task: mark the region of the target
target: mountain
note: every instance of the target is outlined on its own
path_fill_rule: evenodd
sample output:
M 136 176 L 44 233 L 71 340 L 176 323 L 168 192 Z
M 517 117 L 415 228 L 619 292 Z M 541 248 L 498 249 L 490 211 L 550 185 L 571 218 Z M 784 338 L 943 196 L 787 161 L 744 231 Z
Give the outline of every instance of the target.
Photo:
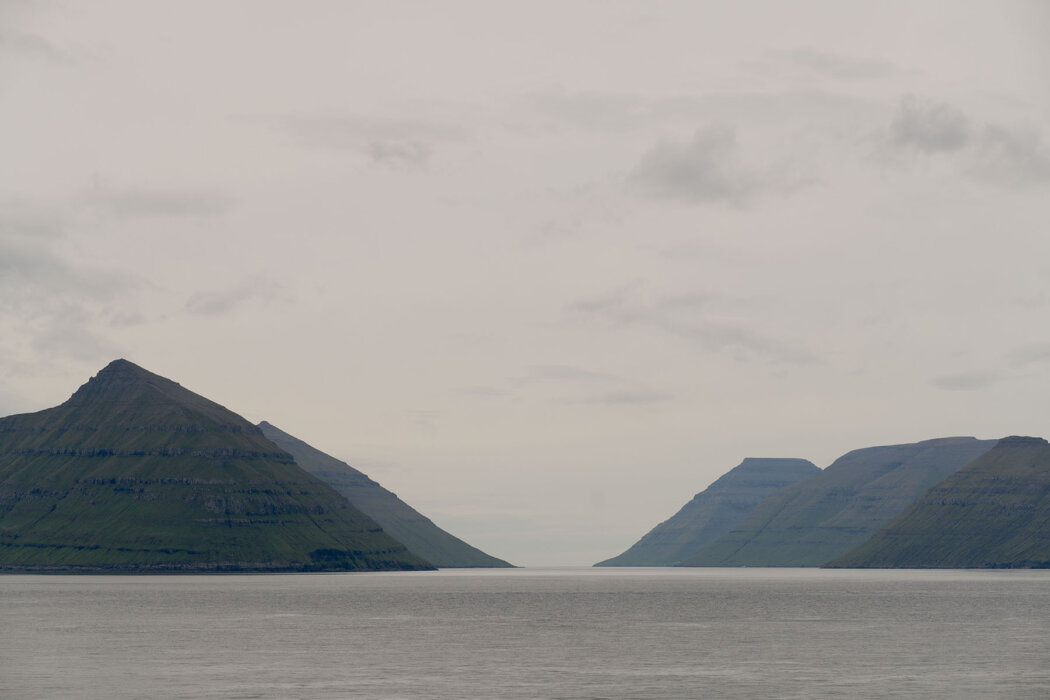
M 296 465 L 292 457 L 268 440 L 256 426 L 221 406 L 125 360 L 115 360 L 56 408 L 0 419 L 0 570 L 43 571 L 265 571 L 419 569 L 434 568 L 413 554 L 331 488 Z
M 725 474 L 683 506 L 675 515 L 655 527 L 624 553 L 599 563 L 594 566 L 671 566 L 687 559 L 732 529 L 749 515 L 762 500 L 779 489 L 818 473 L 820 469 L 810 462 L 802 459 L 748 458 Z
M 258 425 L 264 435 L 292 456 L 303 469 L 332 486 L 357 508 L 379 523 L 386 532 L 405 545 L 413 553 L 441 568 L 496 567 L 512 567 L 509 563 L 491 556 L 448 533 L 369 477 L 345 463 L 320 451 L 301 440 L 264 421 Z
M 816 475 L 781 489 L 765 499 L 752 514 L 731 531 L 684 562 L 688 566 L 818 566 L 855 548 L 898 515 L 931 487 L 993 447 L 996 441 L 984 441 L 969 437 L 952 437 L 907 444 L 866 448 L 850 452 Z
M 1050 568 L 1050 445 L 1043 438 L 1015 437 L 1003 439 L 992 449 L 929 490 L 902 514 L 858 548 L 830 562 L 831 567 L 928 568 Z

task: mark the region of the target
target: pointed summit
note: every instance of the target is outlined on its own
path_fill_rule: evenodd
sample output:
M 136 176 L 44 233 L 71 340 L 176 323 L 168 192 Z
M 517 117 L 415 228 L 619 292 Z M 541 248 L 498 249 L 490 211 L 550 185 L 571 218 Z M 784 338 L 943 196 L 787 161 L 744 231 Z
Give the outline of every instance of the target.
M 117 359 L 110 363 L 83 385 L 63 404 L 60 408 L 77 408 L 88 407 L 92 410 L 117 410 L 128 420 L 138 422 L 149 419 L 154 412 L 167 412 L 174 406 L 180 406 L 188 412 L 195 412 L 221 423 L 239 423 L 243 427 L 251 426 L 249 422 L 220 405 L 190 391 L 173 381 L 148 371 L 141 367 L 124 359 Z
M 328 570 L 430 568 L 326 484 L 308 474 L 249 422 L 218 404 L 127 361 L 119 359 L 108 365 L 57 408 L 0 419 L 0 570 L 123 571 Z

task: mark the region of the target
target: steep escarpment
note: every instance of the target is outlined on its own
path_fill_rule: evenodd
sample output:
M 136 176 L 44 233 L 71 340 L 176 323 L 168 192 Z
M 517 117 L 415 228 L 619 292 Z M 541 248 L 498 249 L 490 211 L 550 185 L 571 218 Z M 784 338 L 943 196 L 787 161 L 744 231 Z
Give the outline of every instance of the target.
M 258 425 L 265 436 L 294 457 L 297 463 L 308 472 L 332 486 L 353 505 L 379 523 L 386 532 L 405 545 L 412 552 L 436 566 L 444 568 L 491 567 L 511 567 L 509 563 L 487 554 L 443 530 L 388 490 L 360 471 L 264 421 Z
M 327 485 L 299 468 L 290 455 L 269 441 L 257 427 L 222 406 L 127 361 L 118 359 L 106 367 L 57 408 L 0 419 L 0 570 L 39 571 L 209 571 L 242 570 L 280 571 L 432 568 Z
M 1043 438 L 1015 437 L 1003 439 L 992 449 L 926 492 L 911 507 L 856 549 L 830 562 L 831 567 L 922 568 L 1050 568 L 1050 445 Z
M 866 448 L 847 453 L 817 475 L 786 487 L 769 496 L 737 527 L 683 563 L 690 566 L 819 566 L 859 546 L 880 528 L 891 521 L 931 487 L 993 447 L 996 441 L 982 441 L 968 436 L 930 440 L 917 443 Z
M 683 506 L 675 515 L 655 527 L 625 552 L 616 557 L 600 562 L 594 566 L 672 566 L 690 558 L 703 548 L 731 530 L 751 513 L 764 498 L 784 487 L 819 473 L 820 469 L 807 460 L 779 458 L 748 458 L 725 474 Z

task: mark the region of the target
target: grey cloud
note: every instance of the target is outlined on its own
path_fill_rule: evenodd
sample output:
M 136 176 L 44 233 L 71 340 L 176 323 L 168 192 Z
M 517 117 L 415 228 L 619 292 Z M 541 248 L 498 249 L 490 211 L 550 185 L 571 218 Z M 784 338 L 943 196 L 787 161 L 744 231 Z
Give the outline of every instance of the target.
M 666 402 L 674 399 L 675 395 L 670 393 L 654 391 L 621 391 L 602 394 L 585 399 L 583 403 L 615 405 L 639 405 Z
M 1034 364 L 1050 363 L 1050 343 L 1041 343 L 1024 346 L 1017 348 L 1009 354 L 1009 359 L 1012 367 L 1021 368 Z
M 528 372 L 530 378 L 545 380 L 554 380 L 590 383 L 599 382 L 623 382 L 623 378 L 611 374 L 596 372 L 573 366 L 565 365 L 534 365 L 529 368 Z
M 584 368 L 570 365 L 535 365 L 528 368 L 527 381 L 556 382 L 571 386 L 573 391 L 583 392 L 582 398 L 562 399 L 563 404 L 602 404 L 639 405 L 672 400 L 675 395 L 665 392 L 652 390 L 639 383 L 617 375 L 589 370 Z
M 206 217 L 219 216 L 228 212 L 234 205 L 233 199 L 219 192 L 210 191 L 146 190 L 125 190 L 95 196 L 96 201 L 105 209 L 114 215 L 123 218 L 154 217 Z
M 55 63 L 68 63 L 73 61 L 71 54 L 59 48 L 44 38 L 38 35 L 14 31 L 9 30 L 0 30 L 0 50 L 20 55 L 27 58 Z
M 351 150 L 360 153 L 374 163 L 395 166 L 421 166 L 428 162 L 436 145 L 465 138 L 462 129 L 439 123 L 420 120 L 371 118 L 357 115 L 299 115 L 260 120 L 273 128 L 290 136 L 303 147 L 331 150 Z
M 132 327 L 142 325 L 148 323 L 150 319 L 138 311 L 118 311 L 110 312 L 109 320 L 110 325 L 117 327 Z
M 714 126 L 696 132 L 689 143 L 662 142 L 646 153 L 630 176 L 630 181 L 652 195 L 698 202 L 718 200 L 739 200 L 756 187 L 750 176 L 741 173 L 735 161 L 736 143 L 733 129 L 725 126 Z
M 395 166 L 417 166 L 424 165 L 429 159 L 431 152 L 431 148 L 428 144 L 417 141 L 376 141 L 368 144 L 363 148 L 364 152 L 374 163 L 383 163 Z
M 93 314 L 86 309 L 71 307 L 65 312 L 48 319 L 46 328 L 36 333 L 32 340 L 32 346 L 35 352 L 41 355 L 70 358 L 91 363 L 98 363 L 121 355 L 120 350 L 91 329 L 89 324 Z
M 499 398 L 506 397 L 509 393 L 507 390 L 488 386 L 476 386 L 472 387 L 463 387 L 453 390 L 458 394 L 483 398 Z
M 1050 150 L 1035 131 L 1020 129 L 1011 129 L 1000 126 L 990 125 L 981 134 L 977 146 L 976 161 L 974 167 L 977 176 L 1007 185 L 1028 184 L 1036 184 L 1050 182 Z
M 628 177 L 628 183 L 649 195 L 698 203 L 721 201 L 739 205 L 759 193 L 792 189 L 804 184 L 799 179 L 787 176 L 772 168 L 762 171 L 750 170 L 739 162 L 735 133 L 733 128 L 725 125 L 715 125 L 696 131 L 690 142 L 662 141 L 643 155 L 640 161 Z
M 136 286 L 136 281 L 124 275 L 105 270 L 89 270 L 73 267 L 54 251 L 46 240 L 33 237 L 9 236 L 0 228 L 0 308 L 21 316 L 46 314 L 72 300 L 106 300 Z
M 1050 181 L 1050 149 L 1035 130 L 990 123 L 975 127 L 964 113 L 948 104 L 908 96 L 902 99 L 898 112 L 888 129 L 888 141 L 897 151 L 956 157 L 959 168 L 974 178 L 985 182 L 1007 186 L 1044 184 Z
M 526 131 L 540 130 L 545 133 L 567 125 L 592 131 L 623 131 L 635 129 L 651 129 L 653 124 L 680 123 L 744 123 L 803 120 L 806 124 L 818 119 L 833 123 L 868 118 L 872 109 L 872 102 L 852 95 L 812 89 L 797 90 L 712 92 L 701 94 L 687 94 L 658 98 L 639 93 L 600 91 L 570 91 L 556 89 L 529 93 L 514 107 L 524 114 L 536 113 L 545 120 L 539 128 L 534 120 L 520 123 L 516 129 Z
M 819 51 L 809 48 L 797 48 L 790 50 L 777 50 L 768 52 L 765 57 L 771 62 L 785 64 L 827 77 L 843 80 L 868 80 L 893 76 L 900 72 L 895 66 L 886 62 Z
M 901 102 L 897 115 L 890 126 L 890 137 L 893 144 L 899 147 L 913 148 L 922 152 L 932 153 L 958 150 L 964 148 L 970 140 L 971 132 L 969 121 L 963 113 L 950 105 L 923 100 L 913 96 L 906 96 Z
M 218 316 L 227 314 L 250 300 L 258 299 L 269 301 L 277 298 L 281 292 L 281 285 L 260 276 L 246 281 L 234 287 L 225 290 L 197 292 L 190 296 L 185 305 L 186 311 L 192 315 L 207 316 Z
M 958 391 L 976 390 L 986 388 L 1000 381 L 1002 377 L 997 373 L 986 371 L 974 371 L 937 377 L 931 381 L 932 385 L 943 390 Z
M 652 120 L 655 112 L 659 111 L 660 105 L 637 96 L 619 93 L 588 91 L 567 92 L 563 88 L 531 93 L 525 99 L 526 107 L 538 110 L 540 114 L 555 120 L 555 125 L 566 123 L 584 125 L 588 128 L 605 129 L 624 129 Z
M 602 296 L 580 301 L 567 305 L 566 310 L 578 320 L 651 328 L 691 342 L 707 352 L 732 352 L 740 359 L 762 357 L 775 361 L 796 364 L 813 362 L 815 358 L 811 353 L 780 342 L 750 328 L 744 323 L 719 317 L 715 307 L 726 302 L 712 295 L 701 293 L 667 296 L 650 301 L 639 301 L 632 287 L 622 287 Z

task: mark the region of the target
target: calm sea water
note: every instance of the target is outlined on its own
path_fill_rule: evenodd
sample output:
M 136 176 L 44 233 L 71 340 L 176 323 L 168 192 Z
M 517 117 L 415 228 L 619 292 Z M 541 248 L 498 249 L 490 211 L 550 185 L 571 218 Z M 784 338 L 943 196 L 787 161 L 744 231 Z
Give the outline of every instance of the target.
M 375 574 L 210 576 L 0 576 L 0 698 L 810 698 L 829 697 L 1050 698 L 1050 571 L 830 571 L 791 569 L 526 569 Z

